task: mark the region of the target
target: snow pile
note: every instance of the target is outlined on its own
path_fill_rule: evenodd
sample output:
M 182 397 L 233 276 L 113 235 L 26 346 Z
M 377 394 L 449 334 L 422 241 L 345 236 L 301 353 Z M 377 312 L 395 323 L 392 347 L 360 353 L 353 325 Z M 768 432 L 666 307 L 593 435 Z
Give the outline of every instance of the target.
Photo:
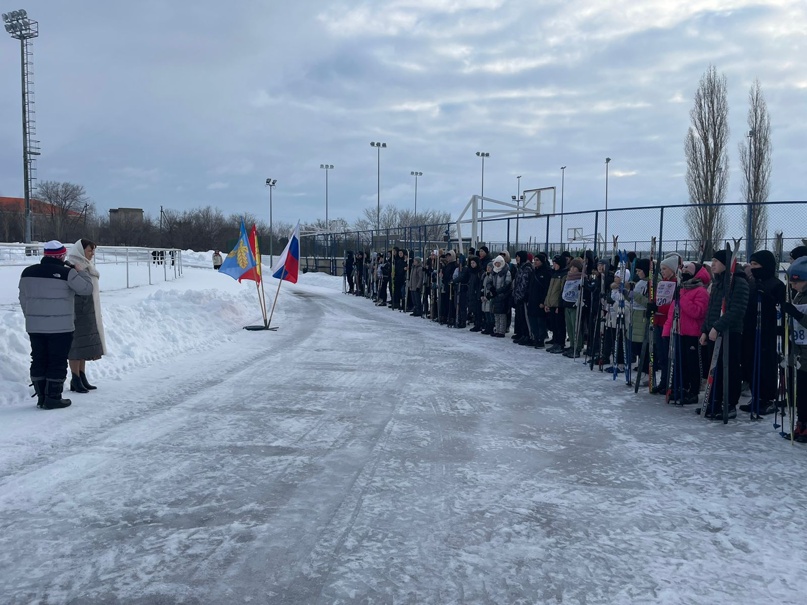
M 155 363 L 170 364 L 172 359 L 206 349 L 212 349 L 241 331 L 243 326 L 262 322 L 254 281 L 238 283 L 229 277 L 202 266 L 209 260 L 212 253 L 185 251 L 182 259 L 196 266 L 185 266 L 182 276 L 175 280 L 126 289 L 126 264 L 103 264 L 99 266 L 101 277 L 102 305 L 108 352 L 100 361 L 88 363 L 88 375 L 92 378 L 123 380 L 130 369 Z M 29 395 L 34 391 L 28 386 L 30 358 L 30 344 L 24 328 L 24 318 L 18 302 L 18 281 L 24 266 L 0 266 L 0 406 L 33 405 Z M 341 282 L 328 275 L 309 274 L 299 276 L 307 285 L 321 286 L 332 290 L 341 287 Z M 277 287 L 277 280 L 269 278 L 264 287 L 269 307 Z M 296 286 L 286 282 L 281 289 L 281 300 L 285 291 L 292 291 Z M 283 306 L 278 304 L 275 319 L 282 318 L 284 311 Z

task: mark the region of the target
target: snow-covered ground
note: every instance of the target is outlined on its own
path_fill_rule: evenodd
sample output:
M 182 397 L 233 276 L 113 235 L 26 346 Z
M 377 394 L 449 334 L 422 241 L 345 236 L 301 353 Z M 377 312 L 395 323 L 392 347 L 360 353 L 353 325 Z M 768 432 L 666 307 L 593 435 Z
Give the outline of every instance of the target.
M 205 267 L 209 253 L 177 280 L 126 290 L 103 287 L 120 281 L 120 266 L 99 266 L 109 355 L 87 367 L 99 390 L 73 398 L 66 410 L 38 411 L 27 387 L 29 346 L 16 300 L 20 266 L 0 267 L 0 602 L 61 604 L 382 603 L 758 604 L 803 602 L 807 497 L 803 485 L 807 448 L 781 440 L 768 421 L 712 423 L 623 384 L 566 359 L 469 332 L 443 328 L 341 293 L 341 278 L 305 273 L 296 286 L 284 282 L 273 322 L 278 332 L 248 332 L 241 328 L 260 320 L 254 283 L 238 283 Z M 278 282 L 269 279 L 265 289 L 270 302 Z

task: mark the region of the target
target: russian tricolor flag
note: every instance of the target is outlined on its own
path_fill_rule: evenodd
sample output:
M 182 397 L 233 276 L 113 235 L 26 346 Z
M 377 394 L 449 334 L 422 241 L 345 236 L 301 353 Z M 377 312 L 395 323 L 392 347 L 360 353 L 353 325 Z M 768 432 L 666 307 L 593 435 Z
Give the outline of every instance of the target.
M 300 252 L 299 235 L 299 228 L 300 224 L 299 220 L 289 240 L 277 262 L 272 268 L 272 274 L 273 278 L 289 281 L 297 284 L 298 278 Z

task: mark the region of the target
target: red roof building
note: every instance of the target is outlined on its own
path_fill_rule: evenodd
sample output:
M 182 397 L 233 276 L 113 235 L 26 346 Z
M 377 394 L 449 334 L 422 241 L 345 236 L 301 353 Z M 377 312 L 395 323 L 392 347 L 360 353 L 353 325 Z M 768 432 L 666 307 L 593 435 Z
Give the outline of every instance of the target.
M 25 198 L 0 197 L 0 211 L 7 212 L 24 214 L 25 210 Z M 56 208 L 51 204 L 31 197 L 30 202 L 32 214 L 37 214 L 49 216 L 60 211 Z M 67 215 L 73 217 L 80 217 L 83 213 L 73 210 L 68 210 Z

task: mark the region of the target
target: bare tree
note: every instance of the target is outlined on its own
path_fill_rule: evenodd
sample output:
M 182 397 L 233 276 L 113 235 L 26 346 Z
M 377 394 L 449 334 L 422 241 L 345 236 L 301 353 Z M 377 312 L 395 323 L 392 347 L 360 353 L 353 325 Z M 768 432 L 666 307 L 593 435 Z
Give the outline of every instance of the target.
M 86 221 L 87 213 L 94 210 L 83 186 L 67 182 L 63 183 L 52 181 L 43 181 L 37 186 L 36 198 L 47 203 L 50 207 L 45 211 L 48 215 L 49 228 L 53 237 L 60 240 L 72 235 L 78 226 L 83 226 Z
M 756 79 L 749 92 L 749 106 L 747 120 L 748 127 L 747 144 L 743 142 L 738 144 L 741 165 L 744 177 L 743 200 L 749 205 L 744 209 L 743 216 L 749 253 L 765 238 L 767 228 L 768 210 L 764 204 L 768 199 L 772 148 L 770 136 L 771 132 L 770 119 L 760 82 Z
M 728 158 L 727 147 L 729 138 L 727 84 L 725 75 L 718 75 L 715 67 L 711 65 L 701 79 L 695 95 L 694 105 L 690 113 L 692 123 L 688 131 L 685 143 L 685 152 L 687 163 L 686 179 L 690 203 L 694 205 L 687 212 L 686 221 L 691 237 L 702 244 L 707 258 L 714 250 L 715 244 L 724 238 L 725 230 L 724 204 L 728 185 Z

